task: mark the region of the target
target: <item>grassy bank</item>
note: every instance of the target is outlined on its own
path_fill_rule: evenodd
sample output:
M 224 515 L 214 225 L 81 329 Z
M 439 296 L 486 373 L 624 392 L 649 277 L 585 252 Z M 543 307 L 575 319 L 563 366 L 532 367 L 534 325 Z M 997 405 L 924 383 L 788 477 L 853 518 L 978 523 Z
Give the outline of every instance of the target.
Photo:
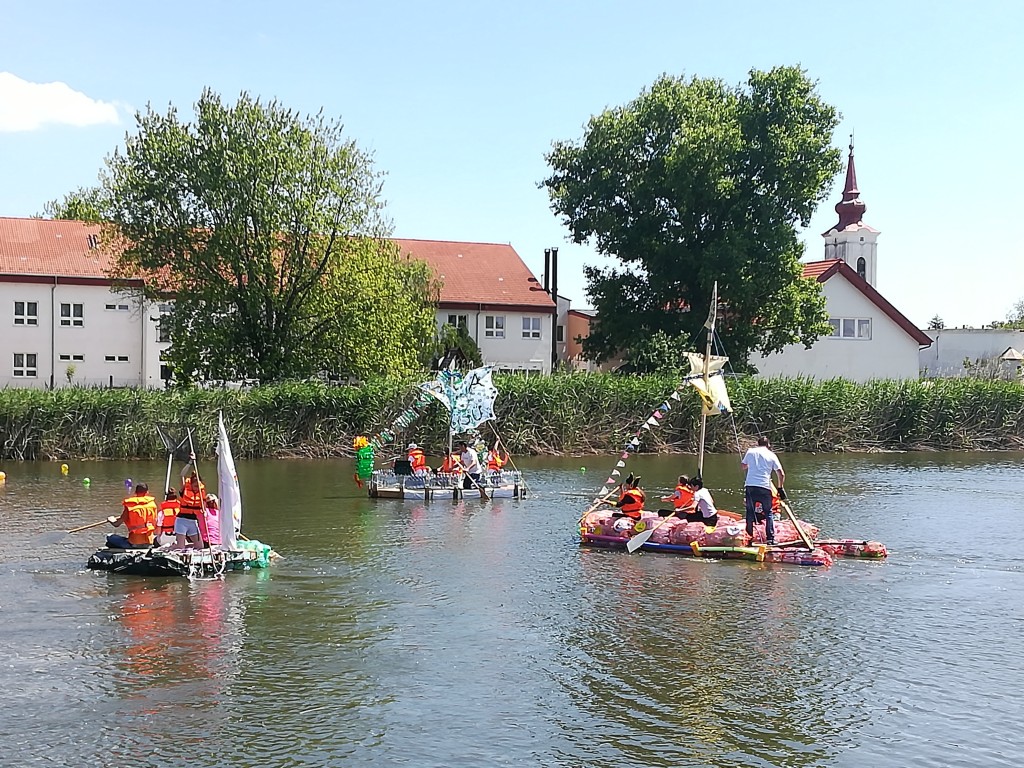
M 218 409 L 224 411 L 236 457 L 351 455 L 354 434 L 372 435 L 389 426 L 415 399 L 415 381 L 390 380 L 359 387 L 332 387 L 316 383 L 292 383 L 240 391 L 226 390 L 157 391 L 66 388 L 55 390 L 0 389 L 0 459 L 162 458 L 166 455 L 153 425 L 190 423 L 198 429 L 198 452 L 212 454 Z M 713 452 L 732 452 L 762 432 L 770 434 L 775 444 L 789 451 L 938 450 L 1024 449 L 1024 387 L 1014 382 L 961 379 L 856 384 L 840 380 L 818 382 L 802 379 L 743 379 L 729 382 L 735 418 L 709 418 L 708 449 Z M 696 450 L 699 403 L 693 390 L 684 390 L 679 401 L 669 399 L 677 380 L 663 377 L 636 378 L 601 375 L 560 375 L 552 377 L 494 376 L 499 392 L 496 429 L 512 454 L 613 452 L 619 450 L 663 401 L 673 405 L 657 427 L 644 431 L 641 452 L 692 452 Z M 434 403 L 397 440 L 416 440 L 435 456 L 446 439 L 446 413 Z

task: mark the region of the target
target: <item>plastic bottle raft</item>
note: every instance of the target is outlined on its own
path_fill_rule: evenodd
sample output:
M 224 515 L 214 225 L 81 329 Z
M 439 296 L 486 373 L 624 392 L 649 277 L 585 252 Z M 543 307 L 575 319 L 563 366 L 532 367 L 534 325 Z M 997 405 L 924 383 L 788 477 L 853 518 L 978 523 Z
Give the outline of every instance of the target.
M 639 520 L 612 516 L 613 510 L 607 508 L 588 513 L 580 522 L 581 544 L 604 548 L 625 549 L 631 537 L 657 526 L 651 537 L 640 546 L 643 550 L 674 553 L 688 556 L 725 558 L 821 567 L 831 566 L 836 556 L 879 559 L 887 557 L 887 550 L 881 542 L 850 539 L 817 539 L 819 528 L 800 520 L 800 527 L 814 546 L 808 550 L 795 526 L 788 520 L 775 521 L 776 545 L 766 545 L 763 526 L 757 526 L 753 537 L 746 535 L 745 522 L 733 513 L 720 510 L 718 526 L 711 530 L 699 522 L 690 522 L 677 518 L 665 519 L 652 512 L 643 512 Z

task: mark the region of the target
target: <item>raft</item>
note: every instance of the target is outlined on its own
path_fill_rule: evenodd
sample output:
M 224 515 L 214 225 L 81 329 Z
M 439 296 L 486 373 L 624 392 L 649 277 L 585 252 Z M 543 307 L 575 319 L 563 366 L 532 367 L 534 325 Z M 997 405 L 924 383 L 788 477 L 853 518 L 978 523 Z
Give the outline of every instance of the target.
M 238 547 L 228 550 L 219 548 L 174 550 L 160 548 L 136 549 L 102 548 L 91 555 L 86 564 L 87 569 L 128 575 L 168 577 L 209 578 L 226 572 L 268 567 L 273 556 L 270 546 L 254 540 L 236 542 Z
M 463 478 L 462 474 L 432 473 L 421 475 L 396 473 L 393 469 L 374 470 L 367 485 L 369 498 L 402 499 L 428 501 L 433 499 L 456 500 L 464 498 L 480 498 L 480 492 L 477 486 L 472 486 L 468 489 L 463 489 Z M 480 477 L 480 485 L 489 498 L 521 499 L 526 497 L 527 489 L 520 471 L 504 470 L 499 472 L 487 472 Z
M 581 544 L 590 547 L 624 550 L 632 537 L 657 526 L 650 538 L 639 546 L 641 550 L 689 556 L 822 567 L 832 566 L 835 557 L 886 558 L 887 550 L 881 542 L 846 539 L 816 539 L 820 530 L 811 523 L 797 521 L 814 547 L 808 549 L 793 523 L 788 520 L 775 521 L 776 545 L 766 545 L 763 526 L 756 526 L 754 537 L 746 535 L 745 522 L 733 513 L 720 510 L 718 525 L 710 531 L 700 522 L 690 522 L 677 518 L 663 518 L 652 512 L 643 512 L 639 521 L 624 517 L 612 517 L 612 510 L 605 508 L 586 514 L 580 521 Z

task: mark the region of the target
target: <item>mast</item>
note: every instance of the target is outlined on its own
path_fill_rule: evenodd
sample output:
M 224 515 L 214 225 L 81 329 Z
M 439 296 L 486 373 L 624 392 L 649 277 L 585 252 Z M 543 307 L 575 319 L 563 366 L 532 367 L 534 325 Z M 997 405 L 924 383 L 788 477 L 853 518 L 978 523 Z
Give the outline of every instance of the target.
M 707 320 L 704 325 L 708 332 L 702 371 L 705 391 L 709 391 L 709 369 L 717 312 L 717 281 L 714 282 L 711 304 Z M 703 469 L 705 446 L 707 416 L 702 405 L 698 459 L 698 476 L 703 477 L 702 469 Z

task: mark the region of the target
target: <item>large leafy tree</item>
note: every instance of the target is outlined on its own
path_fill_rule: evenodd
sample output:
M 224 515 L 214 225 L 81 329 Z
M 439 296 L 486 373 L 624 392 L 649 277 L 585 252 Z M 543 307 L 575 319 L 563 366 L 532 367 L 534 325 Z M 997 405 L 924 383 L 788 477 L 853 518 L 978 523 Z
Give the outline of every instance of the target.
M 183 122 L 173 107 L 160 114 L 150 108 L 136 116 L 138 130 L 108 160 L 101 196 L 106 242 L 116 256 L 115 277 L 143 276 L 150 297 L 173 295 L 170 361 L 177 380 L 254 378 L 264 382 L 322 373 L 357 377 L 418 369 L 429 356 L 423 346 L 433 338 L 437 281 L 426 266 L 403 257 L 389 240 L 380 197 L 380 178 L 367 155 L 343 135 L 341 124 L 319 115 L 303 117 L 273 101 L 264 103 L 243 93 L 233 106 L 208 89 L 195 105 L 195 122 Z
M 600 252 L 621 260 L 621 268 L 586 267 L 587 293 L 598 314 L 583 348 L 591 359 L 606 360 L 658 332 L 689 342 L 707 319 L 713 283 L 718 282 L 720 299 L 726 309 L 718 324 L 734 362 L 743 365 L 752 349 L 770 353 L 797 341 L 808 346 L 830 330 L 819 285 L 802 277 L 802 248 L 797 227 L 805 227 L 840 169 L 840 152 L 830 145 L 838 114 L 816 94 L 815 84 L 798 67 L 779 67 L 767 72 L 752 70 L 745 86 L 730 87 L 718 79 L 662 77 L 626 106 L 609 109 L 591 119 L 581 141 L 556 142 L 547 157 L 552 173 L 544 182 L 554 211 L 562 217 L 576 243 L 593 242 Z

